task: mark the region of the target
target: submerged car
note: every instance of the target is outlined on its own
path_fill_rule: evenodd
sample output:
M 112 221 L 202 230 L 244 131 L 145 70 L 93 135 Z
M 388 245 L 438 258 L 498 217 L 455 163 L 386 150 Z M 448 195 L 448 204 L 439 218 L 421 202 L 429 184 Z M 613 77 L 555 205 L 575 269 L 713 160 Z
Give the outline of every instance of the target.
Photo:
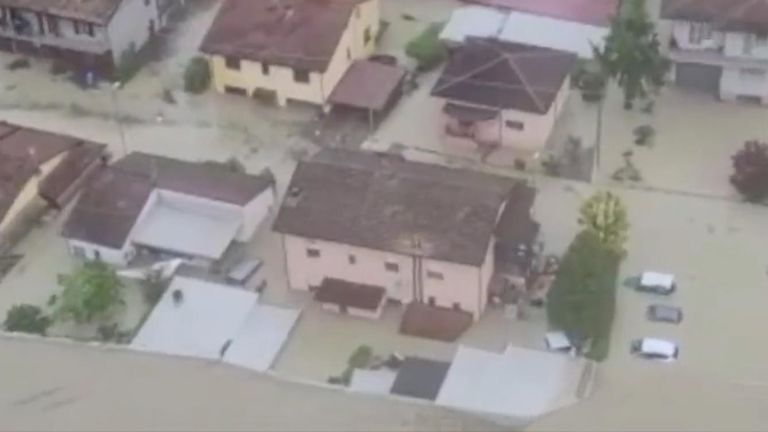
M 679 352 L 678 346 L 674 343 L 666 340 L 646 337 L 647 338 L 638 339 L 632 342 L 630 350 L 633 355 L 646 359 L 664 361 L 672 361 L 678 358 Z
M 683 313 L 681 308 L 673 306 L 656 304 L 648 306 L 646 315 L 650 321 L 671 323 L 676 324 L 680 323 L 683 319 Z
M 565 333 L 561 331 L 555 331 L 546 333 L 544 338 L 546 346 L 549 351 L 559 352 L 563 353 L 570 354 L 574 353 L 574 348 L 569 339 Z
M 668 295 L 676 291 L 677 287 L 674 275 L 655 272 L 643 272 L 636 290 L 643 292 L 648 292 L 657 294 Z

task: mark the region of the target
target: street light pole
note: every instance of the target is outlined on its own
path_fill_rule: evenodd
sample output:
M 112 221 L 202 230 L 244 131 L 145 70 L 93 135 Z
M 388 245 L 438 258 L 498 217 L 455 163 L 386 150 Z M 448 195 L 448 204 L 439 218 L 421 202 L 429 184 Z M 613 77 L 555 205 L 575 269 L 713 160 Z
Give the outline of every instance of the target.
M 602 128 L 603 120 L 604 106 L 606 94 L 604 93 L 598 105 L 598 110 L 596 124 L 596 136 L 595 147 L 594 164 L 592 172 L 592 183 L 595 184 L 599 176 L 601 160 Z
M 118 99 L 117 94 L 117 90 L 122 86 L 121 82 L 117 81 L 110 86 L 110 92 L 113 108 L 113 117 L 116 124 L 118 128 L 120 141 L 123 154 L 123 156 L 127 156 L 127 148 L 126 139 L 122 123 L 120 117 L 120 108 Z

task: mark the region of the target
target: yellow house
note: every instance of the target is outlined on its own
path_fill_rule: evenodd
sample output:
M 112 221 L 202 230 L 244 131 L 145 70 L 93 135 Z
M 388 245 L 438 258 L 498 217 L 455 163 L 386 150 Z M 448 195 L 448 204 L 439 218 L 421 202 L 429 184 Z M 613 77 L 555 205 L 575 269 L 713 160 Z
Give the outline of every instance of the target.
M 330 94 L 352 63 L 356 60 L 368 57 L 373 51 L 380 24 L 379 0 L 226 0 L 201 44 L 201 51 L 208 56 L 212 71 L 214 86 L 218 92 L 274 99 L 281 107 L 289 100 L 307 102 L 325 107 Z

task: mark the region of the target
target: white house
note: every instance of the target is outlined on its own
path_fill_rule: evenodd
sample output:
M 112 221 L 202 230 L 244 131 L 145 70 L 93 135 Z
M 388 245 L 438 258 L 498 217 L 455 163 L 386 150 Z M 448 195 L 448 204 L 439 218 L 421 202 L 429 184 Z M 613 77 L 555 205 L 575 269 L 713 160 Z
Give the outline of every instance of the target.
M 529 188 L 510 179 L 440 166 L 406 161 L 396 156 L 363 152 L 325 149 L 309 161 L 301 162 L 295 172 L 273 228 L 283 235 L 289 286 L 294 289 L 315 291 L 317 300 L 341 311 L 376 317 L 385 299 L 407 304 L 414 302 L 469 313 L 477 320 L 485 308 L 488 298 L 488 287 L 496 265 L 496 231 L 499 220 L 507 220 L 524 230 L 538 231 L 538 226 L 529 224 L 532 199 L 526 206 L 508 205 Z M 503 218 L 506 208 L 519 213 L 513 218 Z
M 182 3 L 177 0 L 99 0 L 77 1 L 25 0 L 0 0 L 0 49 L 8 51 L 54 58 L 59 60 L 78 70 L 90 70 L 107 74 L 112 72 L 126 52 L 139 51 L 167 22 L 169 14 L 174 7 Z
M 661 17 L 671 23 L 672 35 L 669 41 L 669 56 L 673 63 L 672 74 L 677 85 L 683 88 L 710 93 L 724 100 L 748 99 L 768 105 L 768 2 L 745 0 L 665 0 L 662 5 Z
M 269 215 L 275 199 L 274 179 L 269 171 L 257 176 L 232 172 L 223 165 L 212 163 L 192 163 L 140 153 L 132 153 L 96 175 L 82 194 L 65 224 L 63 234 L 73 255 L 87 259 L 99 259 L 118 266 L 125 266 L 139 253 L 144 252 L 183 258 L 205 265 L 220 260 L 232 242 L 246 242 L 251 238 L 259 225 Z

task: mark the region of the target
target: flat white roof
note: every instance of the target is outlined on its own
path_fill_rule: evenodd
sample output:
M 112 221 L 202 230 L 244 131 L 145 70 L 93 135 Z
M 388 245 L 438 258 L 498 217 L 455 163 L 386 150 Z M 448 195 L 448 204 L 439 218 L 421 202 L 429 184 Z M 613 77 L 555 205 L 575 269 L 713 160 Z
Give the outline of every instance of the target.
M 669 274 L 665 274 L 656 272 L 644 272 L 641 276 L 641 285 L 646 286 L 652 286 L 671 287 L 674 283 L 674 276 Z
M 566 51 L 574 53 L 582 58 L 589 59 L 593 57 L 592 43 L 599 47 L 604 46 L 604 38 L 610 33 L 608 28 L 532 14 L 512 11 L 508 16 L 499 34 L 499 40 L 513 42 Z
M 397 376 L 396 372 L 387 369 L 373 370 L 355 369 L 352 376 L 349 389 L 353 391 L 376 394 L 389 394 Z
M 227 350 L 223 359 L 226 362 L 262 372 L 269 370 L 282 349 L 300 315 L 300 310 L 279 307 L 259 304 L 253 308 Z
M 203 211 L 195 211 L 188 208 L 176 206 L 165 200 L 159 199 L 148 212 L 136 228 L 132 236 L 132 241 L 136 244 L 195 257 L 202 257 L 215 260 L 220 258 L 234 239 L 241 224 L 241 218 L 237 211 L 221 212 L 216 213 Z
M 172 281 L 168 289 L 155 307 L 131 344 L 133 348 L 167 354 L 199 357 L 209 359 L 218 359 L 225 343 L 236 335 L 257 303 L 258 295 L 248 291 L 192 278 L 176 276 Z M 177 290 L 181 291 L 184 297 L 179 304 L 175 304 L 172 293 Z
M 567 384 L 574 381 L 569 375 L 580 369 L 582 360 L 559 354 L 512 347 L 508 347 L 505 353 L 501 354 L 460 346 L 457 352 L 436 400 L 437 405 L 522 419 L 528 419 L 545 413 L 555 408 L 564 393 L 576 392 Z
M 442 40 L 457 43 L 463 43 L 467 37 L 495 37 L 499 33 L 503 26 L 506 18 L 506 14 L 493 8 L 478 6 L 465 6 L 454 10 L 450 19 L 442 31 L 439 37 Z

